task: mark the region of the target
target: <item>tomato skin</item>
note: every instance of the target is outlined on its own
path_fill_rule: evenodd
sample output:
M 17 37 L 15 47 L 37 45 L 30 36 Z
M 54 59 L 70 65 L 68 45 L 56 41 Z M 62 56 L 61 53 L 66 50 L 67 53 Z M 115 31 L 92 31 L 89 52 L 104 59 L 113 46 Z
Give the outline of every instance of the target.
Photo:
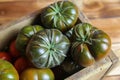
M 63 32 L 67 31 L 68 30 L 72 27 L 73 27 L 73 26 L 76 22 L 78 18 L 78 14 L 79 14 L 77 6 L 72 3 L 73 2 L 67 1 L 59 1 L 55 3 L 54 3 L 49 6 L 44 10 L 43 11 L 41 15 L 41 21 L 42 23 L 45 27 L 51 29 L 49 28 L 54 28 L 58 29 Z
M 11 62 L 11 55 L 10 57 L 9 53 L 5 52 L 0 52 L 0 59 L 6 60 L 10 62 Z
M 107 34 L 103 31 L 98 29 L 98 28 L 92 26 L 91 24 L 87 23 L 84 23 L 76 25 L 73 29 L 72 39 L 73 39 L 72 43 L 71 52 L 72 57 L 78 64 L 83 66 L 86 67 L 91 65 L 94 64 L 95 61 L 98 61 L 106 57 L 111 49 L 111 40 L 108 34 Z
M 57 29 L 46 29 L 44 30 L 43 30 L 34 35 L 27 46 L 26 53 L 27 58 L 31 61 L 36 68 L 51 68 L 61 64 L 65 58 L 69 49 L 70 45 L 70 41 L 69 40 L 66 36 L 62 34 L 62 32 Z
M 14 61 L 14 66 L 18 72 L 20 75 L 21 73 L 21 72 L 25 70 L 27 68 L 31 66 L 30 63 L 27 58 L 23 57 L 18 57 L 20 58 L 16 59 L 15 63 Z
M 34 68 L 30 68 L 22 72 L 22 74 L 20 76 L 20 80 L 55 80 L 53 72 L 52 73 L 51 69 L 46 68 L 40 69 Z
M 26 47 L 29 41 L 34 34 L 44 29 L 43 28 L 43 27 L 39 25 L 29 25 L 24 27 L 23 27 L 18 34 L 16 40 L 16 45 L 15 45 L 17 50 L 21 52 L 22 55 L 25 55 Z
M 16 40 L 13 40 L 10 45 L 10 46 L 9 50 L 11 55 L 13 56 L 11 57 L 19 57 L 20 55 L 20 53 L 16 48 L 15 44 Z
M 19 80 L 19 76 L 16 70 L 13 65 L 9 62 L 5 60 L 0 59 L 0 73 L 3 73 L 1 74 L 0 75 L 0 80 Z

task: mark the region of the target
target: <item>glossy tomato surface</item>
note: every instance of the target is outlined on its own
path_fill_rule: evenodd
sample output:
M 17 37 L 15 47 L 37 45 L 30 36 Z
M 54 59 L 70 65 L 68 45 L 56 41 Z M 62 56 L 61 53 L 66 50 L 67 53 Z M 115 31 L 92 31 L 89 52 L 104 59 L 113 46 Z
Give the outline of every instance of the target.
M 78 18 L 78 10 L 77 6 L 73 3 L 69 1 L 59 1 L 57 2 L 52 4 L 45 9 L 43 11 L 41 15 L 41 20 L 43 25 L 47 28 L 54 28 L 58 29 L 63 32 L 69 30 L 72 26 L 73 28 L 73 26 L 76 22 Z
M 74 27 L 73 32 L 73 36 L 72 34 L 73 41 L 71 50 L 71 54 L 74 60 L 80 65 L 84 66 L 84 67 L 88 66 L 92 64 L 96 61 L 103 59 L 109 52 L 111 49 L 111 40 L 107 33 L 105 33 L 105 32 L 94 27 L 90 24 L 86 23 L 81 23 L 83 24 L 79 24 Z
M 21 52 L 21 54 L 23 54 L 24 55 L 26 48 L 27 45 L 32 36 L 36 33 L 41 30 L 43 30 L 43 27 L 38 25 L 28 25 L 30 26 L 26 26 L 21 29 L 17 36 L 16 42 L 16 46 L 17 50 Z
M 53 73 L 51 69 L 46 69 L 48 68 L 44 69 L 30 68 L 28 69 L 23 72 L 22 73 L 20 76 L 20 80 L 55 80 L 54 74 Z
M 9 62 L 5 60 L 0 59 L 0 80 L 19 80 L 19 76 L 16 70 L 13 65 Z
M 65 58 L 70 46 L 70 42 L 68 38 L 64 35 L 63 36 L 62 32 L 57 29 L 45 29 L 33 36 L 27 47 L 27 53 L 26 51 L 27 56 L 32 63 L 33 63 L 35 67 L 40 68 L 49 68 L 54 67 L 58 65 L 60 65 Z

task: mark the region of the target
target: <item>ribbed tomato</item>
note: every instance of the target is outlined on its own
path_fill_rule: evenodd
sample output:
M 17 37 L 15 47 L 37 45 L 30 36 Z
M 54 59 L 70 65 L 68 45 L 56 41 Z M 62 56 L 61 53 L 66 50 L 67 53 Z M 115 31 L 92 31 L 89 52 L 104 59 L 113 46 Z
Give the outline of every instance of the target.
M 47 68 L 41 69 L 34 68 L 30 68 L 22 72 L 22 74 L 20 76 L 20 80 L 55 80 L 54 74 L 53 74 L 52 70 Z
M 50 5 L 42 11 L 41 16 L 41 21 L 42 23 L 45 27 L 50 29 L 53 28 L 59 29 L 60 31 L 64 32 L 68 30 L 72 27 L 73 27 L 73 26 L 76 22 L 78 18 L 78 10 L 77 6 L 73 3 L 69 1 L 66 1 L 62 0 L 64 1 L 59 1 L 54 3 Z
M 64 60 L 69 49 L 70 43 L 69 39 L 66 36 L 62 34 L 62 32 L 56 29 L 46 29 L 44 30 L 43 30 L 39 32 L 33 36 L 28 44 L 26 53 L 28 58 L 29 58 L 29 60 L 33 63 L 35 67 L 40 68 L 49 68 L 54 67 L 58 65 L 60 65 L 60 63 Z
M 105 32 L 94 27 L 90 24 L 86 23 L 81 23 L 83 24 L 79 24 L 74 27 L 72 37 L 73 40 L 72 44 L 71 53 L 73 59 L 80 65 L 84 66 L 84 67 L 88 66 L 92 64 L 96 61 L 103 59 L 109 52 L 111 49 L 111 40 L 109 36 Z
M 16 46 L 17 50 L 18 50 L 24 55 L 26 48 L 27 45 L 29 41 L 33 35 L 41 30 L 43 30 L 43 27 L 38 25 L 28 25 L 30 26 L 26 26 L 21 29 L 17 36 L 16 42 Z

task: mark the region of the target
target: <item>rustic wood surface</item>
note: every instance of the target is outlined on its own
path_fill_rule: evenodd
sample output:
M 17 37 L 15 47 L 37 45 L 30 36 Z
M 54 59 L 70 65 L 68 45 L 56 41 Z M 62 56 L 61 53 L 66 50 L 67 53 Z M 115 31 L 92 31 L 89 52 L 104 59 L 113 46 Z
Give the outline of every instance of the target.
M 88 17 L 93 25 L 103 30 L 109 34 L 112 40 L 112 44 L 113 44 L 112 48 L 116 55 L 120 58 L 120 22 L 120 0 L 83 0 L 83 7 L 80 6 L 80 9 L 82 9 Z M 16 20 L 21 17 L 29 14 L 44 7 L 49 4 L 53 2 L 51 1 L 55 1 L 53 0 L 24 0 L 26 1 L 18 0 L 0 0 L 0 25 L 2 25 L 10 23 L 12 21 Z M 120 62 L 119 62 L 114 70 L 113 70 L 102 80 L 120 80 L 120 72 L 114 72 L 118 70 L 115 69 L 120 69 L 120 68 L 117 68 L 120 66 Z

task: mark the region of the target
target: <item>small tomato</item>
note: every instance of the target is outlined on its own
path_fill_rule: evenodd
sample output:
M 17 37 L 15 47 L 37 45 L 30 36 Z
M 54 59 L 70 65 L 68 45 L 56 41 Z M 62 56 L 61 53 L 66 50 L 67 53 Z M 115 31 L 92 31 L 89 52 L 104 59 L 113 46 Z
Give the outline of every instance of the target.
M 11 61 L 11 55 L 10 57 L 9 53 L 5 52 L 0 52 L 0 59 L 7 60 L 7 61 Z
M 30 62 L 24 57 L 19 57 L 14 63 L 14 65 L 19 74 L 24 70 L 30 66 Z
M 14 57 L 19 57 L 20 56 L 20 52 L 16 49 L 15 45 L 15 41 L 17 40 L 15 40 L 11 42 L 9 50 L 10 50 L 10 54 Z

